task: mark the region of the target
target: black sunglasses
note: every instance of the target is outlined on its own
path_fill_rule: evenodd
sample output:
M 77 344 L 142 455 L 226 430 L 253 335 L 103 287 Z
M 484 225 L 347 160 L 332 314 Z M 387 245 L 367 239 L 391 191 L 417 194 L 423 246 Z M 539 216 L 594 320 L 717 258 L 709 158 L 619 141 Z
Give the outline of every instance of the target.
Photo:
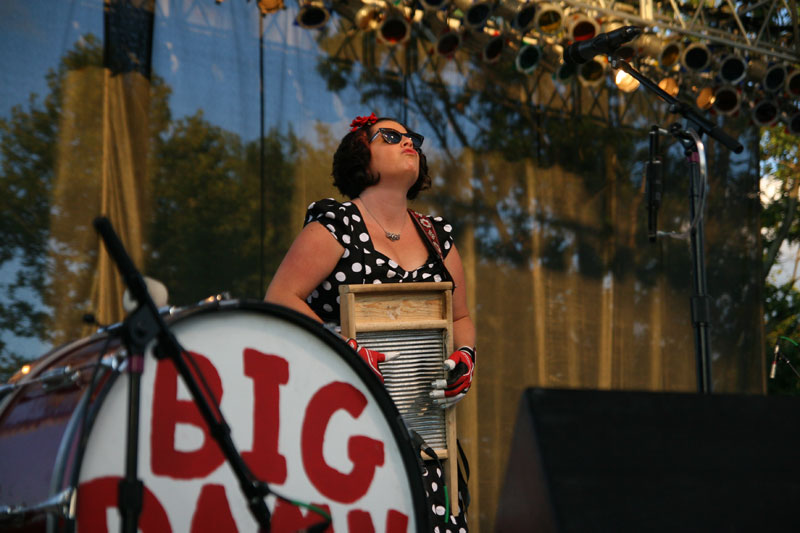
M 403 135 L 410 139 L 415 150 L 420 150 L 422 144 L 424 140 L 423 136 L 419 134 L 411 132 L 406 133 L 402 133 L 390 128 L 379 128 L 377 132 L 371 137 L 370 142 L 371 144 L 380 134 L 387 144 L 397 144 L 401 142 Z

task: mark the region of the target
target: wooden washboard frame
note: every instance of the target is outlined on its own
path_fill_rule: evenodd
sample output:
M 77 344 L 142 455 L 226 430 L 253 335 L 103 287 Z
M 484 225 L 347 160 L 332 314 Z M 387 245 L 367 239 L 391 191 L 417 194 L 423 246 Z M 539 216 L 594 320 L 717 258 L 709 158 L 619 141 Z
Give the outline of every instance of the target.
M 443 475 L 449 491 L 451 514 L 458 514 L 458 483 L 456 414 L 454 406 L 445 410 L 434 405 L 428 395 L 431 390 L 431 381 L 446 377 L 442 363 L 453 351 L 452 282 L 424 282 L 347 285 L 340 285 L 341 333 L 345 338 L 354 338 L 363 346 L 385 352 L 399 352 L 401 356 L 380 365 L 386 387 L 409 428 L 416 430 L 432 447 L 444 466 Z

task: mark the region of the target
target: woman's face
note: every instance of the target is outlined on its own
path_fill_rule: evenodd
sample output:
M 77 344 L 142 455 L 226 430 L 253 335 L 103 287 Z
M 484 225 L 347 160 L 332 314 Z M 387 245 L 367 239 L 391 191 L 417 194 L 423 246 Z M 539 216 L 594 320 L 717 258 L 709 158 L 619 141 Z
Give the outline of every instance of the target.
M 408 181 L 408 189 L 415 183 L 419 175 L 419 165 L 420 157 L 418 152 L 414 149 L 411 139 L 406 136 L 401 136 L 400 142 L 396 144 L 388 144 L 381 134 L 375 135 L 380 128 L 391 129 L 401 133 L 407 133 L 406 128 L 397 122 L 391 121 L 382 121 L 373 125 L 370 129 L 369 138 L 375 137 L 370 144 L 371 158 L 369 166 L 369 170 L 372 175 L 380 175 L 381 181 L 388 180 L 397 180 Z

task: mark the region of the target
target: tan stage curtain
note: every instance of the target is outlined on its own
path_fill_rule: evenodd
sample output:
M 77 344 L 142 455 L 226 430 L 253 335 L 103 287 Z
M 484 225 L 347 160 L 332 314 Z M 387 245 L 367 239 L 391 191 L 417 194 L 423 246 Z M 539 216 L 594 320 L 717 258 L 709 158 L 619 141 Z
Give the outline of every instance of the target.
M 109 218 L 135 265 L 142 269 L 144 248 L 144 217 L 147 212 L 149 147 L 150 82 L 142 72 L 134 70 L 124 72 L 106 56 L 106 67 L 98 66 L 99 50 L 94 47 L 88 58 L 65 72 L 61 86 L 63 108 L 59 120 L 50 227 L 51 235 L 50 259 L 52 282 L 47 301 L 53 308 L 51 328 L 55 345 L 87 335 L 97 327 L 81 323 L 83 314 L 92 313 L 100 324 L 110 324 L 123 319 L 122 298 L 124 287 L 116 266 L 112 262 L 92 225 L 93 218 L 103 215 Z M 119 27 L 119 19 L 127 15 L 118 9 L 116 18 L 107 12 L 107 31 L 112 34 L 132 30 Z M 152 2 L 108 2 L 108 4 L 125 4 L 130 12 L 153 11 Z

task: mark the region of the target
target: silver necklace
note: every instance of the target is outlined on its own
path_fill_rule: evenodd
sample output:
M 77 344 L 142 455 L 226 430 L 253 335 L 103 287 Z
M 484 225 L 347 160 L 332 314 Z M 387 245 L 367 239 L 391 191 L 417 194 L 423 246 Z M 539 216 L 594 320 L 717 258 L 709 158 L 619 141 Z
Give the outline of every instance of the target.
M 400 238 L 400 234 L 403 230 L 405 226 L 407 218 L 408 218 L 407 213 L 404 219 L 403 225 L 398 233 L 394 233 L 387 230 L 385 228 L 380 222 L 372 213 L 362 199 L 362 204 L 367 211 L 384 232 L 386 237 L 387 238 L 392 241 L 398 241 Z

